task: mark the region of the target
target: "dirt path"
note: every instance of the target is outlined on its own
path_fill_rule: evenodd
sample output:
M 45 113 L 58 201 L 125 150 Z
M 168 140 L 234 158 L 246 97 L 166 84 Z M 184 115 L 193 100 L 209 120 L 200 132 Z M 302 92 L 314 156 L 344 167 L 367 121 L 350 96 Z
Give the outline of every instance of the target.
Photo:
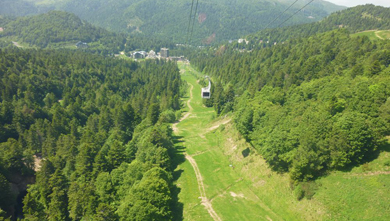
M 210 132 L 211 131 L 215 130 L 215 129 L 219 128 L 219 126 L 227 124 L 233 119 L 229 118 L 226 118 L 228 119 L 225 119 L 221 121 L 217 122 L 212 126 L 206 130 L 202 133 L 199 133 L 199 136 L 204 139 L 205 139 L 205 134 Z
M 382 40 L 383 40 L 385 39 L 378 35 L 378 33 L 380 31 L 376 31 L 375 33 L 376 37 L 377 37 Z
M 22 48 L 22 46 L 17 43 L 19 42 L 14 42 L 13 40 L 12 42 L 14 45 L 15 46 L 19 48 Z
M 195 160 L 189 155 L 186 154 L 185 157 L 191 164 L 195 172 L 198 184 L 199 190 L 201 195 L 202 205 L 205 206 L 205 207 L 212 218 L 217 221 L 221 221 L 221 219 L 218 215 L 213 208 L 211 203 L 209 199 L 207 199 L 207 198 L 203 181 L 203 179 L 197 164 Z
M 211 127 L 207 129 L 207 132 L 209 132 L 218 128 L 219 126 L 224 125 L 230 122 L 231 120 L 231 118 L 227 118 L 222 121 L 217 122 L 216 124 Z
M 206 193 L 203 181 L 203 178 L 196 162 L 193 157 L 187 154 L 185 154 L 185 158 L 189 161 L 194 170 L 196 177 L 200 194 L 201 202 L 201 203 L 206 209 L 212 218 L 216 221 L 221 221 L 221 219 L 218 215 L 213 208 L 211 203 L 209 199 L 207 199 Z M 186 119 L 191 115 L 193 111 L 193 107 L 191 106 L 191 102 L 193 98 L 193 90 L 194 86 L 192 84 L 188 83 L 190 86 L 190 97 L 187 103 L 189 110 L 179 121 L 174 123 L 172 126 L 174 133 L 177 133 L 179 130 L 177 126 L 178 123 Z
M 390 171 L 376 171 L 372 172 L 362 173 L 349 174 L 346 176 L 344 177 L 357 177 L 370 176 L 385 175 L 390 175 Z
M 177 125 L 179 123 L 189 117 L 193 109 L 190 103 L 193 97 L 193 92 L 192 94 L 193 86 L 192 84 L 188 84 L 191 86 L 190 91 L 190 98 L 187 102 L 187 107 L 188 105 L 189 110 L 181 119 L 173 124 L 172 127 L 173 132 L 176 133 L 179 131 Z

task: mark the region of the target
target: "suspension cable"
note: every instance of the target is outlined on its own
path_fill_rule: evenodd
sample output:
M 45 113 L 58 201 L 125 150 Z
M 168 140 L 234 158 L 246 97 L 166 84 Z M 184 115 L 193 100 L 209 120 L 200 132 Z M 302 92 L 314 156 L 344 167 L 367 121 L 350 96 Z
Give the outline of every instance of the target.
M 194 25 L 197 12 L 198 6 L 198 1 L 200 0 L 197 0 L 196 5 L 196 6 L 193 19 L 192 27 L 190 37 L 189 43 L 191 44 L 192 37 L 193 33 Z
M 297 2 L 299 1 L 297 0 L 294 2 L 286 9 L 281 13 L 278 15 L 280 16 L 278 16 L 273 20 L 269 23 L 268 23 L 264 29 L 266 29 L 274 22 L 278 19 L 287 11 Z
M 314 1 L 315 0 L 311 0 L 311 1 L 302 7 L 302 8 L 295 12 L 295 13 L 285 20 L 280 24 L 279 23 L 278 27 L 282 27 L 280 26 L 282 25 L 290 19 L 295 15 L 298 13 Z
M 190 30 L 192 15 L 193 8 L 194 2 L 194 0 L 192 0 L 191 9 L 189 17 L 188 27 L 187 28 L 187 32 L 185 44 L 187 45 L 188 41 L 189 33 L 190 35 Z

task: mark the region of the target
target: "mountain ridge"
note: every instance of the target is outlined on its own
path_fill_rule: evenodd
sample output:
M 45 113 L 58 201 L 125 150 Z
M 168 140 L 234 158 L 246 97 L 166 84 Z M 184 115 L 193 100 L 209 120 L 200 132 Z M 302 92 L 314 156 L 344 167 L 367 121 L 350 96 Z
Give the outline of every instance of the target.
M 88 50 L 105 54 L 112 53 L 118 53 L 122 51 L 128 52 L 136 49 L 149 50 L 151 49 L 156 50 L 162 47 L 174 46 L 168 42 L 164 42 L 150 38 L 145 38 L 138 36 L 130 36 L 126 34 L 116 33 L 108 31 L 103 28 L 97 27 L 81 19 L 72 13 L 61 11 L 51 11 L 43 14 L 13 18 L 7 17 L 0 18 L 0 25 L 5 29 L 0 33 L 0 37 L 14 41 L 20 41 L 27 44 L 31 47 L 46 48 L 76 48 L 75 44 L 80 41 L 88 44 Z
M 247 39 L 252 41 L 253 45 L 260 40 L 272 42 L 281 42 L 295 38 L 302 38 L 321 33 L 341 28 L 344 28 L 350 32 L 355 33 L 373 29 L 386 30 L 390 29 L 390 8 L 379 6 L 377 6 L 370 4 L 353 7 L 345 10 L 332 13 L 332 14 L 320 21 L 313 23 L 273 29 L 262 30 L 254 34 L 247 36 Z
M 137 33 L 141 32 L 148 36 L 153 36 L 161 39 L 170 40 L 176 43 L 184 43 L 188 37 L 187 33 L 189 17 L 191 6 L 191 1 L 178 1 L 168 0 L 164 1 L 152 0 L 125 0 L 117 1 L 87 0 L 82 2 L 75 0 L 65 0 L 54 3 L 50 1 L 31 0 L 28 4 L 35 3 L 36 13 L 40 7 L 46 8 L 54 8 L 74 13 L 82 19 L 90 22 L 95 25 L 106 28 L 111 31 L 129 33 Z M 231 0 L 218 0 L 211 2 L 201 0 L 199 3 L 194 25 L 193 38 L 195 44 L 205 44 L 238 38 L 243 35 L 249 34 L 257 31 L 263 28 L 271 21 L 274 16 L 283 12 L 293 1 L 277 1 L 265 0 L 259 1 L 247 0 L 243 1 Z M 286 23 L 287 25 L 317 21 L 326 16 L 332 11 L 344 9 L 344 7 L 322 1 L 311 4 Z M 282 19 L 286 18 L 300 8 L 306 1 L 301 3 L 299 2 L 283 15 Z M 23 0 L 18 0 L 19 4 L 22 4 Z M 195 4 L 193 7 L 195 12 Z

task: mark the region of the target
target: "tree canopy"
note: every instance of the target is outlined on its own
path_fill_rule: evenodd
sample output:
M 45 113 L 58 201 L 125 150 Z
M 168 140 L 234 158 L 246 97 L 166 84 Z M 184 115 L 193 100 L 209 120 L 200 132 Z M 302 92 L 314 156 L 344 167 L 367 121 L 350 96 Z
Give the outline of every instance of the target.
M 0 208 L 9 212 L 9 206 L 15 203 L 15 196 L 7 187 L 15 175 L 22 176 L 36 174 L 36 183 L 29 186 L 27 195 L 24 199 L 24 217 L 29 220 L 69 220 L 92 219 L 127 220 L 128 214 L 118 212 L 122 207 L 133 211 L 135 217 L 172 218 L 172 166 L 173 148 L 171 128 L 159 118 L 161 112 L 178 110 L 181 106 L 178 97 L 182 83 L 177 65 L 171 62 L 149 60 L 141 63 L 105 57 L 78 51 L 66 50 L 23 50 L 12 48 L 0 50 L 0 132 Z M 147 196 L 142 196 L 141 190 L 147 191 Z
M 386 109 L 390 95 L 389 85 L 390 45 L 389 41 L 371 41 L 366 37 L 351 37 L 346 30 L 342 29 L 293 40 L 269 48 L 257 49 L 250 52 L 242 52 L 228 48 L 222 53 L 203 52 L 199 57 L 194 56 L 191 60 L 200 70 L 213 77 L 214 85 L 213 98 L 205 103 L 213 107 L 221 114 L 233 110 L 235 114 L 235 122 L 238 129 L 256 148 L 275 171 L 288 172 L 293 180 L 304 181 L 314 179 L 330 170 L 344 168 L 351 165 L 361 164 L 372 158 L 380 147 L 384 137 L 390 134 L 390 126 Z

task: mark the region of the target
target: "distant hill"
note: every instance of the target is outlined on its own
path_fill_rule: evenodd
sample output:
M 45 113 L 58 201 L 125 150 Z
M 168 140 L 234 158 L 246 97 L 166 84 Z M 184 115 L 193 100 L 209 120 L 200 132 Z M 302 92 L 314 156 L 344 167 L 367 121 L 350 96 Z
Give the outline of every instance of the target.
M 49 11 L 50 9 L 54 9 L 54 7 L 52 6 L 44 5 L 40 5 L 38 6 L 33 3 L 35 2 L 30 2 L 23 0 L 1 0 L 0 3 L 0 15 L 24 16 L 27 15 L 42 13 Z
M 4 31 L 0 33 L 0 37 L 6 38 L 13 41 L 19 41 L 23 43 L 27 43 L 30 47 L 47 48 L 68 47 L 75 48 L 75 43 L 80 41 L 88 44 L 90 50 L 104 51 L 107 53 L 117 53 L 123 50 L 127 51 L 137 49 L 147 50 L 152 49 L 156 50 L 162 47 L 173 46 L 165 42 L 134 36 L 131 37 L 124 34 L 117 34 L 94 26 L 87 22 L 83 21 L 75 15 L 71 13 L 59 11 L 50 11 L 50 12 L 33 16 L 21 17 L 14 19 L 7 17 L 0 17 L 0 24 L 3 25 Z
M 16 36 L 24 42 L 44 48 L 53 43 L 77 41 L 92 42 L 110 34 L 109 32 L 101 28 L 95 28 L 90 24 L 82 21 L 76 15 L 65 12 L 56 11 L 52 11 L 46 14 L 41 14 L 36 16 L 20 17 L 9 23 L 5 26 L 3 36 Z
M 314 23 L 274 29 L 263 30 L 255 34 L 250 35 L 248 38 L 254 43 L 260 40 L 274 42 L 281 42 L 289 39 L 307 37 L 315 34 L 322 33 L 336 29 L 343 28 L 347 29 L 351 33 L 355 33 L 373 29 L 384 30 L 390 29 L 390 8 L 387 8 L 379 6 L 375 6 L 371 4 L 363 5 L 336 12 L 321 21 Z
M 184 43 L 186 38 L 189 16 L 191 8 L 191 1 L 165 0 L 166 1 L 148 0 L 87 0 L 83 1 L 75 0 L 50 1 L 32 0 L 29 3 L 33 2 L 40 7 L 55 7 L 60 10 L 64 10 L 75 14 L 97 26 L 103 27 L 111 31 L 130 33 L 140 33 L 162 39 L 169 39 L 176 43 Z M 243 35 L 249 34 L 265 28 L 267 24 L 288 7 L 294 0 L 225 0 L 203 1 L 199 1 L 193 37 L 195 43 L 205 43 L 203 44 L 238 38 Z M 315 1 L 291 19 L 285 25 L 297 24 L 318 21 L 325 17 L 330 13 L 345 8 L 323 1 Z M 309 1 L 307 0 L 303 2 L 299 1 L 279 19 L 285 19 Z M 269 27 L 275 27 L 276 23 Z M 195 4 L 193 8 L 195 11 Z

